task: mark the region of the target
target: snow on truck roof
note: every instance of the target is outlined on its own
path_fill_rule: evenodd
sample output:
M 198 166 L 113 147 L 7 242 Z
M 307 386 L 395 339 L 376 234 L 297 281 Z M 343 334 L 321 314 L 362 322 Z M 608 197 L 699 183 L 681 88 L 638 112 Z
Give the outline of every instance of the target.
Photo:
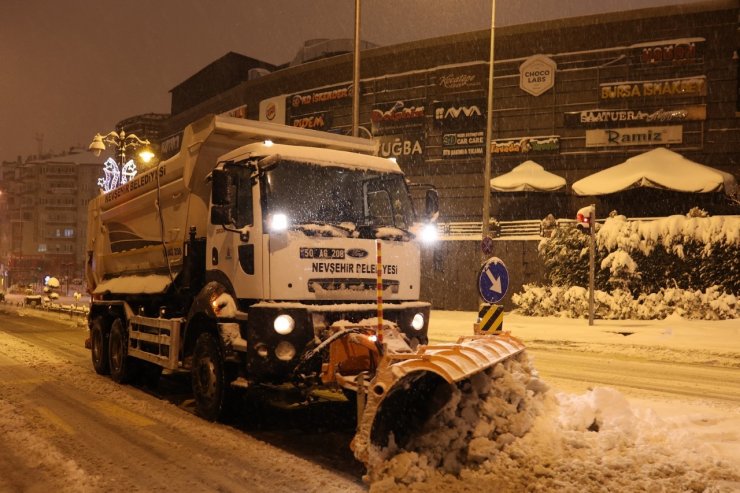
M 244 146 L 221 157 L 220 162 L 248 157 L 267 157 L 277 155 L 282 159 L 306 162 L 323 166 L 334 166 L 360 170 L 364 169 L 390 173 L 401 173 L 400 168 L 397 163 L 385 158 L 338 150 L 291 145 L 255 143 Z

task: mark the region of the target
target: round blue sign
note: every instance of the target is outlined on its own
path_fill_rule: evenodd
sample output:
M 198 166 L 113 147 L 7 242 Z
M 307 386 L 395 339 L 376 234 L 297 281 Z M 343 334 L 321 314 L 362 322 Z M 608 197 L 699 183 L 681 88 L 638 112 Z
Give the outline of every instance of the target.
M 488 303 L 497 303 L 502 300 L 507 291 L 509 283 L 509 277 L 507 269 L 502 260 L 496 257 L 490 257 L 481 268 L 478 278 L 478 288 L 481 298 Z

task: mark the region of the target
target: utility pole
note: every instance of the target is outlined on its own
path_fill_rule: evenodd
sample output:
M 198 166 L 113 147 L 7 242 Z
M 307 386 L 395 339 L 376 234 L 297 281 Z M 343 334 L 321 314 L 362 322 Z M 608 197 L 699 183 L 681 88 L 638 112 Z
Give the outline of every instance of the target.
M 352 115 L 352 134 L 355 138 L 359 136 L 359 109 L 360 87 L 360 41 L 361 0 L 355 0 L 355 19 L 354 42 L 353 71 L 353 91 L 352 100 L 353 104 Z
M 489 234 L 490 210 L 490 197 L 491 193 L 490 188 L 492 151 L 491 147 L 493 119 L 493 101 L 494 79 L 494 62 L 495 38 L 494 34 L 495 28 L 495 0 L 491 0 L 491 17 L 490 40 L 490 53 L 488 83 L 486 133 L 485 159 L 483 187 L 482 239 L 485 239 Z

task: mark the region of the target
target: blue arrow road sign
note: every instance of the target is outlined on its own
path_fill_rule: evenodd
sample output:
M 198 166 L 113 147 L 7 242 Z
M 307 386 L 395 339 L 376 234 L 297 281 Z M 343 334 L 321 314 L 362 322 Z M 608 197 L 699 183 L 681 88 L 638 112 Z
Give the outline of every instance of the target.
M 509 277 L 507 269 L 502 260 L 496 257 L 490 257 L 482 267 L 479 274 L 478 283 L 479 294 L 483 300 L 489 303 L 498 303 L 505 295 L 507 291 L 509 283 Z

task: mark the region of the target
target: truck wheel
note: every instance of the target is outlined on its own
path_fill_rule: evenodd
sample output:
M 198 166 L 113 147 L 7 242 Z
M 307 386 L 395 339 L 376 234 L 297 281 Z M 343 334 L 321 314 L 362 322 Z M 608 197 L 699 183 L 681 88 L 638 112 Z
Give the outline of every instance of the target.
M 196 341 L 193 354 L 191 374 L 192 385 L 198 414 L 209 421 L 222 420 L 225 416 L 227 385 L 224 357 L 215 337 L 209 333 L 202 333 Z
M 94 369 L 99 375 L 108 375 L 110 371 L 108 353 L 108 338 L 105 330 L 105 326 L 103 317 L 96 317 L 92 322 L 90 331 L 91 343 L 91 357 Z
M 112 322 L 109 338 L 108 352 L 110 375 L 113 380 L 120 384 L 128 383 L 132 378 L 136 361 L 128 356 L 128 339 L 126 329 L 121 318 L 117 318 Z

